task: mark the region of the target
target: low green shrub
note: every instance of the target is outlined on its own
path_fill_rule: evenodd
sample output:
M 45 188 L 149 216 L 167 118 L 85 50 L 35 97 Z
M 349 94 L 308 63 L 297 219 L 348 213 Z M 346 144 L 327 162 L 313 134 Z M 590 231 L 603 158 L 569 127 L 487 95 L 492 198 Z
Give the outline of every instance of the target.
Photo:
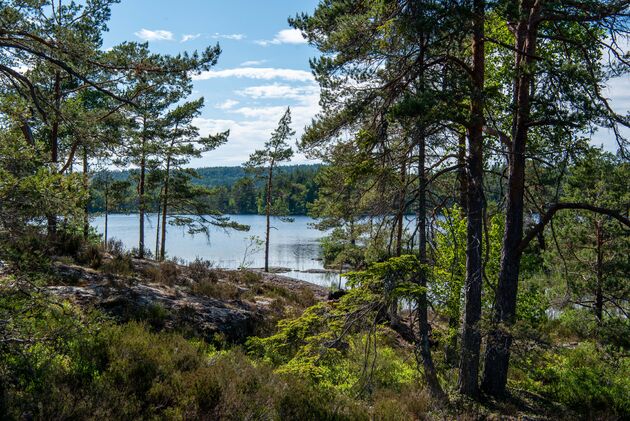
M 574 348 L 565 349 L 558 353 L 549 353 L 546 357 L 547 362 L 535 372 L 534 377 L 538 384 L 539 390 L 554 399 L 593 418 L 611 416 L 615 418 L 627 419 L 630 415 L 630 357 L 621 352 L 606 351 L 594 343 L 590 342 L 582 342 Z
M 102 250 L 101 246 L 96 244 L 90 243 L 84 243 L 78 251 L 76 258 L 77 263 L 87 265 L 93 269 L 97 269 L 101 267 L 104 259 Z
M 131 275 L 134 271 L 132 257 L 131 253 L 123 253 L 119 254 L 113 254 L 111 259 L 105 261 L 102 265 L 100 269 L 102 272 L 115 275 L 119 275 L 126 276 Z
M 200 258 L 196 258 L 196 259 L 188 264 L 186 268 L 186 273 L 193 281 L 198 283 L 204 281 L 217 282 L 219 278 L 217 272 L 213 268 L 213 263 L 207 260 L 204 260 Z
M 232 284 L 225 282 L 216 282 L 210 279 L 206 279 L 199 282 L 194 283 L 191 288 L 192 292 L 196 294 L 222 300 L 231 300 L 238 299 L 241 293 L 238 287 Z
M 274 373 L 270 366 L 254 362 L 237 350 L 217 352 L 201 342 L 192 342 L 175 333 L 153 333 L 142 324 L 133 322 L 120 326 L 101 321 L 97 327 L 88 320 L 78 324 L 76 310 L 66 306 L 68 317 L 59 312 L 53 318 L 60 318 L 66 326 L 65 334 L 52 341 L 23 342 L 19 352 L 9 353 L 3 347 L 0 362 L 0 379 L 4 385 L 0 408 L 6 419 L 198 419 L 203 420 L 226 419 L 329 419 L 368 419 L 368 407 L 360 402 L 355 402 L 328 389 L 319 388 L 301 379 Z M 39 314 L 37 325 L 53 316 Z M 53 332 L 50 325 L 41 327 L 42 331 Z

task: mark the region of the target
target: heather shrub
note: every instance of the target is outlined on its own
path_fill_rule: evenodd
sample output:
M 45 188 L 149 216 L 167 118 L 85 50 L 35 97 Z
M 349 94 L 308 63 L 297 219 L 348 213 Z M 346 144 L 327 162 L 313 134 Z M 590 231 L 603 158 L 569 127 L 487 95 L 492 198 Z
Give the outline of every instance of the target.
M 197 258 L 188 264 L 186 268 L 186 273 L 193 281 L 198 283 L 203 281 L 218 282 L 218 276 L 217 272 L 213 268 L 213 264 L 211 261 L 200 259 L 202 258 Z

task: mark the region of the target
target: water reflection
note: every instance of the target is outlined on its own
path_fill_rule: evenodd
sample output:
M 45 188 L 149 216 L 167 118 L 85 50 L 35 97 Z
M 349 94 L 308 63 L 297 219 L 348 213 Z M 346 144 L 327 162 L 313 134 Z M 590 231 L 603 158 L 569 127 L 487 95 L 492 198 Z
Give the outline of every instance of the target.
M 258 215 L 231 215 L 232 220 L 251 227 L 249 232 L 226 231 L 219 229 L 212 230 L 209 239 L 202 235 L 192 236 L 180 227 L 168 226 L 166 253 L 170 257 L 175 257 L 188 261 L 193 260 L 198 257 L 212 261 L 216 266 L 224 268 L 238 268 L 244 260 L 252 267 L 262 267 L 264 263 L 264 251 L 260 248 L 247 251 L 251 236 L 257 236 L 263 239 L 265 231 L 265 217 Z M 292 269 L 284 275 L 325 286 L 330 286 L 332 282 L 338 283 L 338 273 L 312 273 L 323 268 L 323 264 L 320 258 L 320 246 L 318 240 L 324 235 L 320 231 L 310 228 L 308 224 L 313 222 L 312 218 L 304 216 L 294 217 L 294 222 L 286 222 L 278 218 L 273 218 L 272 224 L 276 229 L 271 230 L 270 255 L 270 266 Z M 129 249 L 138 246 L 138 215 L 109 215 L 108 238 L 118 238 Z M 152 250 L 155 243 L 156 215 L 148 215 L 145 219 L 145 245 Z M 92 219 L 92 225 L 102 234 L 104 229 L 104 217 L 100 216 Z

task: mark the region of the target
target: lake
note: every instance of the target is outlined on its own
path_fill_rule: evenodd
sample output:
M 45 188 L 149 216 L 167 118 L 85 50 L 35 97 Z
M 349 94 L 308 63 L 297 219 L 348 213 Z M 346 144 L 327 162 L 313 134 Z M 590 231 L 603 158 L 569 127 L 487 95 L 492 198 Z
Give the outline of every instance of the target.
M 198 257 L 213 262 L 217 267 L 233 269 L 241 266 L 244 260 L 247 267 L 259 268 L 264 266 L 264 246 L 245 254 L 247 247 L 250 243 L 250 237 L 256 236 L 264 240 L 265 230 L 265 215 L 228 215 L 233 221 L 250 226 L 249 232 L 240 232 L 232 230 L 212 229 L 209 239 L 203 234 L 192 236 L 180 227 L 167 226 L 167 236 L 166 249 L 167 257 L 191 261 Z M 320 259 L 320 248 L 319 239 L 325 234 L 308 226 L 315 220 L 305 216 L 296 216 L 293 222 L 285 222 L 278 218 L 272 218 L 269 265 L 275 267 L 281 267 L 291 269 L 281 274 L 328 287 L 333 282 L 338 282 L 339 275 L 332 273 L 310 273 L 306 271 L 323 270 L 323 263 Z M 127 249 L 138 247 L 138 215 L 130 214 L 115 214 L 109 216 L 108 237 L 121 240 Z M 157 214 L 145 216 L 145 243 L 148 249 L 155 251 L 155 230 L 157 222 Z M 92 217 L 91 224 L 101 235 L 104 230 L 104 216 Z

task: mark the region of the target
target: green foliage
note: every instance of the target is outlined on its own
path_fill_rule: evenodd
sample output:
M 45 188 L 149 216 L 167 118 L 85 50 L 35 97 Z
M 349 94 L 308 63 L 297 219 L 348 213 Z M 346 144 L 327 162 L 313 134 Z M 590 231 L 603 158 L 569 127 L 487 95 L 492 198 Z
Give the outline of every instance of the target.
M 556 354 L 546 354 L 545 364 L 535 372 L 534 377 L 541 391 L 555 399 L 592 417 L 596 417 L 600 414 L 608 414 L 623 418 L 630 416 L 630 403 L 627 398 L 630 394 L 630 358 L 622 353 L 609 353 L 602 349 L 592 342 L 583 342 L 573 349 L 566 349 Z
M 247 343 L 250 352 L 277 367 L 277 372 L 294 374 L 308 379 L 324 387 L 361 395 L 385 389 L 398 389 L 411 383 L 417 374 L 414 361 L 409 352 L 394 345 L 391 331 L 383 323 L 382 312 L 392 300 L 399 298 L 413 299 L 424 290 L 412 281 L 417 276 L 419 264 L 415 256 L 402 256 L 382 263 L 372 264 L 366 271 L 348 273 L 350 290 L 338 302 L 320 303 L 306 309 L 302 315 L 294 319 L 281 320 L 278 325 L 278 333 L 266 338 L 250 338 Z
M 264 209 L 259 209 L 258 204 L 265 196 L 265 187 L 263 183 L 248 176 L 243 167 L 212 167 L 195 169 L 195 176 L 189 179 L 191 184 L 208 188 L 207 207 L 224 214 L 254 214 L 263 213 Z M 307 215 L 308 206 L 315 201 L 319 193 L 319 184 L 316 177 L 322 165 L 285 165 L 277 167 L 274 174 L 274 195 L 286 209 L 287 215 Z M 123 171 L 106 171 L 97 173 L 91 185 L 92 191 L 89 209 L 91 213 L 105 212 L 105 199 L 106 189 L 109 190 L 110 212 L 136 212 L 138 208 L 137 200 L 128 200 L 134 193 L 130 183 L 132 175 L 128 170 Z M 151 212 L 157 212 L 158 201 L 151 200 L 146 209 Z M 176 169 L 173 173 L 174 177 L 179 173 Z
M 16 338 L 24 338 L 23 342 L 4 342 L 0 350 L 0 376 L 3 386 L 0 407 L 6 419 L 18 419 L 26 414 L 37 419 L 239 419 L 257 418 L 286 419 L 308 419 L 315 414 L 320 419 L 367 419 L 368 408 L 324 388 L 318 388 L 303 380 L 273 373 L 270 367 L 250 360 L 238 351 L 217 352 L 203 343 L 187 341 L 178 334 L 152 333 L 142 324 L 133 323 L 117 326 L 94 315 L 88 317 L 65 303 L 59 306 L 42 301 L 13 320 L 9 328 Z M 26 301 L 23 297 L 4 294 L 2 298 L 2 311 Z
M 418 286 L 417 281 L 422 271 L 426 272 L 428 267 L 422 266 L 416 256 L 410 255 L 403 255 L 403 256 L 391 258 L 384 262 L 372 263 L 365 271 L 355 272 L 350 272 L 344 275 L 348 278 L 347 285 L 352 288 L 359 287 L 356 291 L 363 290 L 367 290 L 374 294 L 378 294 L 382 295 L 384 300 L 400 298 L 415 299 L 420 294 L 425 292 L 425 288 Z
M 198 283 L 204 281 L 209 281 L 215 283 L 218 281 L 218 277 L 217 273 L 213 268 L 213 263 L 207 260 L 204 260 L 198 257 L 196 259 L 188 264 L 186 268 L 186 273 L 193 281 Z
M 557 247 L 550 247 L 544 254 L 544 260 L 550 271 L 550 275 L 562 280 L 568 288 L 560 293 L 570 293 L 571 301 L 591 309 L 596 316 L 601 313 L 601 323 L 608 319 L 628 319 L 619 315 L 619 311 L 626 314 L 630 308 L 626 297 L 630 296 L 630 284 L 627 276 L 630 270 L 630 259 L 627 252 L 630 246 L 630 238 L 625 227 L 616 220 L 607 215 L 581 210 L 566 210 L 557 216 L 554 223 L 555 239 L 551 238 Z M 568 202 L 586 201 L 595 205 L 617 211 L 622 215 L 627 214 L 627 205 L 630 199 L 627 180 L 630 175 L 630 165 L 609 154 L 597 149 L 589 149 L 583 158 L 572 168 L 564 186 L 564 200 Z M 598 296 L 601 301 L 598 306 Z

